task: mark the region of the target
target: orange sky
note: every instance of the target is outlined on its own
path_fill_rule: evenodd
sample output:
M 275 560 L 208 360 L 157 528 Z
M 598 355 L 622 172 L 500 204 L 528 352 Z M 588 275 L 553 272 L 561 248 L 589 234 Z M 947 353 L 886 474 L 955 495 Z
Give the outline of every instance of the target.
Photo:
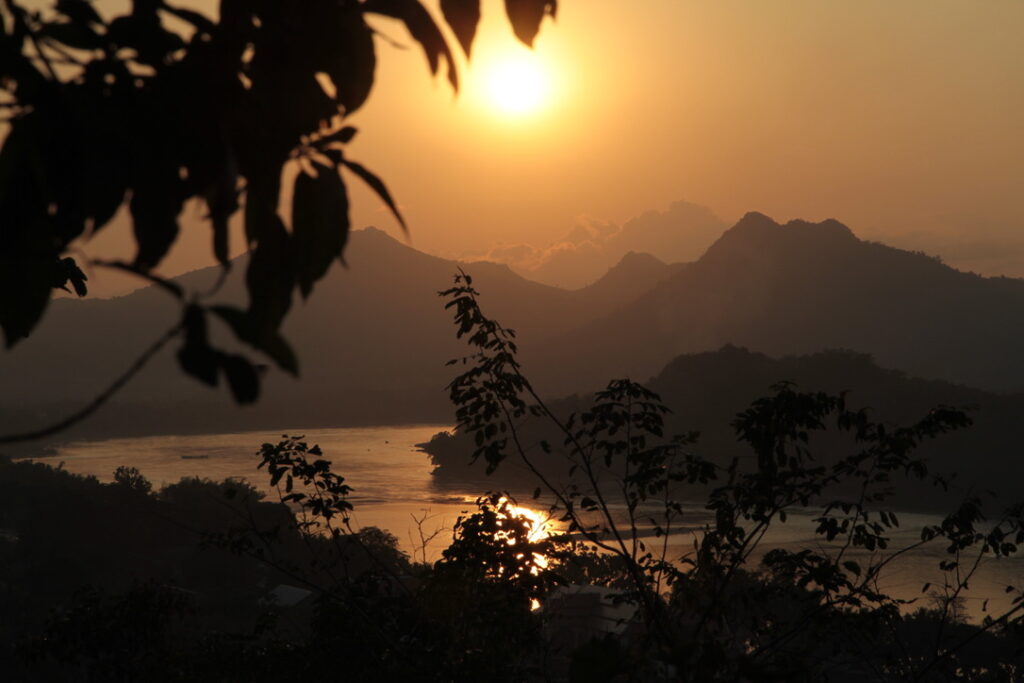
M 368 105 L 352 118 L 361 131 L 350 154 L 382 175 L 401 204 L 412 229 L 412 246 L 446 256 L 485 251 L 496 242 L 548 243 L 564 235 L 582 216 L 618 221 L 682 198 L 709 207 L 728 221 L 751 209 L 780 219 L 836 217 L 860 235 L 915 248 L 946 244 L 997 251 L 1008 265 L 993 268 L 1024 273 L 1024 225 L 1019 206 L 1024 193 L 1024 39 L 1024 3 L 1019 0 L 651 0 L 562 0 L 557 23 L 546 23 L 537 42 L 537 60 L 549 68 L 554 97 L 533 115 L 509 118 L 484 100 L 488 58 L 518 51 L 498 0 L 484 0 L 484 20 L 463 92 L 455 98 L 443 78 L 430 79 L 422 54 L 397 23 L 378 21 L 381 31 L 410 47 L 400 51 L 380 42 L 378 80 Z M 193 226 L 164 269 L 168 274 L 210 263 L 208 232 Z M 377 200 L 360 189 L 354 192 L 356 226 L 373 224 L 399 234 Z M 98 239 L 87 251 L 109 253 L 127 249 L 123 225 Z M 104 274 L 99 293 L 123 287 Z

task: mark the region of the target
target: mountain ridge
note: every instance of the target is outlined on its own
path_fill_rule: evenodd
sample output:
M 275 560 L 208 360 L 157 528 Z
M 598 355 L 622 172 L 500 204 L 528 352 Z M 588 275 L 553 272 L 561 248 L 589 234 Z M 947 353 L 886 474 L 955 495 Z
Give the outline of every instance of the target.
M 353 231 L 347 253 L 348 267 L 334 267 L 306 301 L 296 298 L 282 331 L 299 357 L 300 377 L 298 381 L 271 368 L 264 378 L 263 396 L 255 406 L 235 407 L 223 387 L 215 392 L 182 375 L 173 356 L 178 344 L 172 343 L 101 412 L 69 435 L 101 436 L 246 429 L 267 425 L 319 426 L 451 420 L 452 414 L 445 389 L 454 372 L 444 364 L 469 352 L 465 344 L 455 338 L 451 318 L 437 292 L 449 287 L 458 269 L 467 270 L 483 293 L 487 313 L 519 331 L 520 339 L 531 345 L 546 334 L 565 331 L 624 303 L 647 288 L 649 282 L 671 271 L 668 266 L 647 259 L 636 283 L 603 280 L 578 293 L 530 281 L 503 264 L 487 262 L 459 263 L 421 252 L 376 229 Z M 0 357 L 0 374 L 9 398 L 0 400 L 0 425 L 5 433 L 50 423 L 89 400 L 123 372 L 130 361 L 181 316 L 180 304 L 154 285 L 114 299 L 57 300 L 38 330 L 23 344 Z M 215 302 L 245 307 L 243 279 L 247 257 L 236 258 Z M 188 291 L 208 291 L 217 280 L 221 270 L 215 266 L 173 278 Z M 210 321 L 213 343 L 265 360 L 233 342 L 217 321 Z
M 1024 336 L 1024 280 L 989 278 L 957 271 L 926 255 L 861 240 L 839 221 L 776 223 L 762 214 L 750 213 L 723 235 L 702 257 L 645 293 L 630 305 L 567 334 L 546 340 L 545 366 L 557 371 L 547 385 L 551 393 L 570 391 L 588 376 L 630 376 L 644 381 L 660 369 L 659 363 L 682 353 L 710 350 L 730 343 L 780 355 L 843 347 L 873 354 L 880 362 L 921 376 L 936 377 L 998 391 L 1024 389 L 1024 362 L 1020 361 L 1016 340 Z

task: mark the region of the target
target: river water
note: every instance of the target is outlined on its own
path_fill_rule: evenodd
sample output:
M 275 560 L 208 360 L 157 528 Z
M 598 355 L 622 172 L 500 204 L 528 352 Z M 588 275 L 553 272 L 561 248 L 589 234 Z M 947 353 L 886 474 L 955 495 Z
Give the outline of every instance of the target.
M 431 475 L 432 465 L 428 456 L 415 447 L 450 425 L 397 426 L 308 430 L 303 434 L 307 443 L 319 445 L 334 471 L 344 476 L 353 490 L 350 499 L 354 507 L 353 522 L 358 526 L 376 526 L 394 533 L 403 549 L 419 558 L 437 559 L 451 538 L 451 528 L 459 516 L 473 511 L 475 498 L 486 491 L 489 482 L 439 486 Z M 212 479 L 243 478 L 275 499 L 277 493 L 270 490 L 268 474 L 256 468 L 261 458 L 256 454 L 264 442 L 276 443 L 283 435 L 272 432 L 236 433 L 116 439 L 65 444 L 48 462 L 74 473 L 95 476 L 102 481 L 112 481 L 114 470 L 121 465 L 135 466 L 157 487 L 195 476 Z M 926 581 L 940 587 L 945 579 L 936 564 L 946 557 L 940 544 L 935 544 L 903 557 L 887 569 L 881 588 L 906 599 L 922 598 L 921 587 Z M 1024 560 L 986 560 L 966 595 L 968 614 L 980 619 L 985 599 L 990 614 L 1008 605 L 1006 586 L 1024 584 Z M 791 514 L 788 523 L 773 529 L 765 547 L 815 548 L 819 545 L 811 515 Z M 938 516 L 901 513 L 901 527 L 893 532 L 891 550 L 918 540 L 921 526 L 939 522 Z M 673 538 L 668 555 L 677 557 L 692 548 L 693 532 L 684 531 Z M 711 520 L 698 503 L 692 505 L 685 523 L 694 530 Z M 420 531 L 426 536 L 436 535 L 423 549 Z M 850 556 L 864 564 L 870 559 L 863 554 Z M 528 505 L 528 497 L 522 496 L 519 505 Z

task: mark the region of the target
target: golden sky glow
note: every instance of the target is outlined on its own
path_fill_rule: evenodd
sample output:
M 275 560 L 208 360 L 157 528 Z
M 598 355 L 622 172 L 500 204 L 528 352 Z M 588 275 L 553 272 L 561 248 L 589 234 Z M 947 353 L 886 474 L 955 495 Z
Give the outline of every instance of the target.
M 378 20 L 374 26 L 409 49 L 378 41 L 379 77 L 367 106 L 350 121 L 361 130 L 349 153 L 388 181 L 409 222 L 413 247 L 447 256 L 481 253 L 498 242 L 546 245 L 569 231 L 581 216 L 618 222 L 681 199 L 707 206 L 730 222 L 749 210 L 759 210 L 781 220 L 838 218 L 860 235 L 901 245 L 921 235 L 994 244 L 1020 244 L 1021 271 L 1024 275 L 1024 226 L 1019 205 L 1024 189 L 1024 40 L 1024 3 L 1019 0 L 772 0 L 653 0 L 625 4 L 618 0 L 563 0 L 556 22 L 545 22 L 532 54 L 514 41 L 500 1 L 486 2 L 471 65 L 463 65 L 463 92 L 454 96 L 442 76 L 430 79 L 422 54 L 397 22 Z M 208 233 L 195 229 L 173 253 L 167 273 L 210 263 Z M 549 84 L 541 97 L 500 77 L 501 63 L 518 63 L 526 52 Z M 355 226 L 374 225 L 401 234 L 377 198 L 352 185 Z M 106 245 L 128 244 L 126 225 L 104 238 Z M 438 17 L 437 1 L 425 2 Z

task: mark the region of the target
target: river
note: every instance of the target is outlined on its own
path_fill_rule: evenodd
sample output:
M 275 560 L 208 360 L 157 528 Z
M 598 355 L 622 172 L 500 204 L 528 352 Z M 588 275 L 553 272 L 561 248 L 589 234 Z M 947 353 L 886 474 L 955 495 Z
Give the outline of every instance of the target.
M 394 533 L 403 549 L 419 558 L 423 550 L 420 533 L 437 536 L 425 548 L 425 558 L 435 560 L 451 538 L 451 528 L 458 516 L 473 511 L 475 498 L 486 491 L 487 481 L 459 486 L 439 485 L 430 474 L 433 467 L 428 456 L 415 447 L 451 425 L 395 426 L 306 430 L 305 441 L 320 446 L 324 455 L 352 488 L 353 520 L 356 526 L 376 526 Z M 236 433 L 116 439 L 67 443 L 45 461 L 74 473 L 95 476 L 102 481 L 110 481 L 117 466 L 127 465 L 136 467 L 157 487 L 195 476 L 218 480 L 242 477 L 274 498 L 266 472 L 257 468 L 259 447 L 265 442 L 277 443 L 282 434 L 273 432 Z M 1009 604 L 1005 586 L 1024 584 L 1024 561 L 987 559 L 966 596 L 969 615 L 980 619 L 984 600 L 990 600 L 988 614 Z M 936 564 L 946 556 L 938 543 L 903 558 L 887 570 L 882 588 L 906 599 L 921 598 L 921 587 L 926 581 L 940 587 L 944 579 Z M 821 541 L 813 532 L 812 515 L 796 513 L 789 515 L 789 522 L 774 529 L 766 547 L 816 547 Z M 937 516 L 901 513 L 901 527 L 893 532 L 891 549 L 916 541 L 922 525 L 938 523 Z M 693 532 L 684 532 L 674 537 L 669 554 L 679 555 L 692 548 Z M 711 520 L 699 504 L 691 505 L 686 524 L 694 530 Z M 525 497 L 518 500 L 522 506 L 531 502 Z M 864 563 L 868 558 L 862 554 L 855 558 Z

